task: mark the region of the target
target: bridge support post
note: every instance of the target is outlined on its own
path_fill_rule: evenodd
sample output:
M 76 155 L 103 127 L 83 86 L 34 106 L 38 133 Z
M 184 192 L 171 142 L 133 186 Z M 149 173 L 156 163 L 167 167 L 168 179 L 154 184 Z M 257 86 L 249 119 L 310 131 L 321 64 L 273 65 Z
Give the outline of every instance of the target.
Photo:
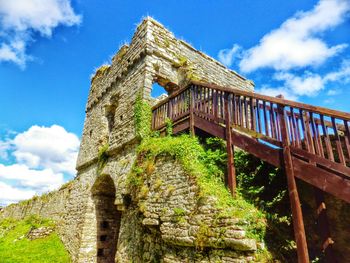
M 231 113 L 229 109 L 229 94 L 225 92 L 224 101 L 224 106 L 225 118 L 226 130 L 225 139 L 226 137 L 227 158 L 227 182 L 232 195 L 235 196 L 236 192 L 236 177 L 234 163 L 234 152 L 232 136 L 231 125 Z
M 301 206 L 296 183 L 294 173 L 292 160 L 290 148 L 290 143 L 286 121 L 286 118 L 284 106 L 278 104 L 278 112 L 280 123 L 283 151 L 284 168 L 287 178 L 289 196 L 291 204 L 293 223 L 294 233 L 297 246 L 298 262 L 301 263 L 309 263 L 309 258 L 307 245 L 302 213 Z
M 329 224 L 327 214 L 327 207 L 325 203 L 325 199 L 323 191 L 315 187 L 314 186 L 315 195 L 317 210 L 317 223 L 321 239 L 322 244 L 321 245 L 321 251 L 325 253 L 325 262 L 330 263 L 334 263 L 338 262 L 334 254 L 333 247 L 334 242 L 331 236 Z

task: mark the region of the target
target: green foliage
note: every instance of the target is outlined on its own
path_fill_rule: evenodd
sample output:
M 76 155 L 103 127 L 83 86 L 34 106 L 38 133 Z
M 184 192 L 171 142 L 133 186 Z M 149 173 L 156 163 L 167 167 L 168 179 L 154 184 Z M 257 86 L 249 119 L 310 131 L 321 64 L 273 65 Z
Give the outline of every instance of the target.
M 186 213 L 184 209 L 180 207 L 177 207 L 173 209 L 174 215 L 177 216 L 184 216 Z
M 239 191 L 242 196 L 254 204 L 266 215 L 267 223 L 267 230 L 265 238 L 265 242 L 269 250 L 273 252 L 277 258 L 279 258 L 284 262 L 293 262 L 296 257 L 295 252 L 295 244 L 293 236 L 293 230 L 291 225 L 292 221 L 291 217 L 290 206 L 287 190 L 287 186 L 286 177 L 281 170 L 274 167 L 243 151 L 235 152 L 235 164 Z
M 98 173 L 100 173 L 104 167 L 108 160 L 108 153 L 109 145 L 110 144 L 106 143 L 100 147 L 98 153 L 98 170 L 97 168 Z
M 166 135 L 168 136 L 172 136 L 173 134 L 173 125 L 172 121 L 168 118 L 167 117 L 165 121 L 166 129 Z
M 20 262 L 29 263 L 36 262 L 40 263 L 63 262 L 71 262 L 70 257 L 63 244 L 55 232 L 52 233 L 46 237 L 33 240 L 29 240 L 26 236 L 30 230 L 44 226 L 53 228 L 54 224 L 51 220 L 41 218 L 36 216 L 31 216 L 21 221 L 11 219 L 7 219 L 0 221 L 0 261 L 6 263 Z
M 222 151 L 222 142 L 218 140 L 208 140 L 208 144 L 217 145 L 217 149 L 206 150 L 199 142 L 197 138 L 187 135 L 183 135 L 175 137 L 150 138 L 143 140 L 138 148 L 138 164 L 142 163 L 148 160 L 154 160 L 160 156 L 170 155 L 180 162 L 187 173 L 198 181 L 200 191 L 198 194 L 198 198 L 213 196 L 217 198 L 216 206 L 222 210 L 221 217 L 233 217 L 240 218 L 250 237 L 261 240 L 265 234 L 265 226 L 266 222 L 263 213 L 256 209 L 253 205 L 246 201 L 239 195 L 234 199 L 226 187 L 222 179 L 223 171 L 216 164 L 223 164 L 225 157 Z
M 134 113 L 134 119 L 135 123 L 136 135 L 142 139 L 149 137 L 152 134 L 151 130 L 151 126 L 152 114 L 151 107 L 147 102 L 143 101 L 141 95 L 138 95 L 135 102 Z

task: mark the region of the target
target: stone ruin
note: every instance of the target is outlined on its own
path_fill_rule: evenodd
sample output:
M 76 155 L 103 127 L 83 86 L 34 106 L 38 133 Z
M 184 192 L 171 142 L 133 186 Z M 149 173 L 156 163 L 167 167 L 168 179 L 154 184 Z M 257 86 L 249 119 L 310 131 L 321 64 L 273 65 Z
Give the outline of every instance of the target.
M 36 214 L 56 221 L 59 234 L 74 262 L 245 262 L 253 260 L 258 247 L 262 245 L 255 240 L 246 237 L 246 233 L 235 218 L 225 218 L 210 229 L 214 233 L 221 233 L 219 241 L 216 234 L 202 242 L 200 250 L 198 246 L 198 236 L 204 224 L 211 225 L 217 210 L 209 198 L 205 204 L 198 204 L 194 194 L 198 187 L 195 181 L 191 180 L 181 166 L 171 158 L 162 158 L 156 162 L 153 172 L 147 177 L 146 182 L 149 186 L 149 193 L 136 201 L 126 186 L 126 179 L 136 158 L 136 148 L 140 140 L 136 134 L 134 120 L 134 106 L 137 96 L 150 103 L 154 103 L 151 93 L 154 82 L 158 83 L 170 94 L 185 86 L 191 81 L 196 80 L 253 91 L 255 84 L 235 72 L 226 68 L 216 60 L 197 50 L 184 41 L 178 39 L 162 25 L 148 16 L 139 24 L 130 44 L 122 46 L 112 60 L 111 65 L 105 65 L 98 69 L 92 80 L 86 110 L 86 115 L 77 165 L 77 177 L 57 191 L 22 205 L 11 205 L 1 212 L 0 217 L 12 217 L 20 219 L 30 214 Z M 99 148 L 109 144 L 107 162 L 102 168 L 100 164 Z M 182 206 L 181 216 L 185 219 L 178 222 L 172 220 L 172 210 Z M 189 221 L 187 214 L 197 212 Z M 159 186 L 158 182 L 160 175 L 163 183 Z

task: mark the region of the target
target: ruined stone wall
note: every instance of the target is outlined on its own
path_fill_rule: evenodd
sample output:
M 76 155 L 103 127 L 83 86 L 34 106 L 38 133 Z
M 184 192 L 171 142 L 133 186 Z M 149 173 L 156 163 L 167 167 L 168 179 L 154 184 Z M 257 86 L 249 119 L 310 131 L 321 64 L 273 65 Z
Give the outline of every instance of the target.
M 132 202 L 126 206 L 123 215 L 116 258 L 116 262 L 244 262 L 253 260 L 257 247 L 257 241 L 247 238 L 243 228 L 244 222 L 240 223 L 238 219 L 220 216 L 222 211 L 216 207 L 214 198 L 198 197 L 198 185 L 195 178 L 189 176 L 178 162 L 171 157 L 165 157 L 157 160 L 151 173 L 142 175 L 144 179 L 141 185 L 129 186 Z

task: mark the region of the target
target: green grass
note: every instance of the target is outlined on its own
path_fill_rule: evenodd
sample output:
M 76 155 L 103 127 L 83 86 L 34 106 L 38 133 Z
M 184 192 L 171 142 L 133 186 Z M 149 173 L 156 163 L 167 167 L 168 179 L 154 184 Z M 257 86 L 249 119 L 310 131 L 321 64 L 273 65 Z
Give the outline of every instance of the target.
M 43 226 L 49 226 L 53 227 L 55 225 L 49 220 L 43 219 L 32 216 L 20 221 L 11 219 L 7 219 L 0 221 L 0 263 L 24 263 L 28 262 L 52 263 L 57 262 L 62 263 L 71 262 L 70 257 L 63 244 L 55 232 L 46 237 L 33 240 L 29 240 L 26 236 L 31 229 Z
M 182 164 L 185 171 L 191 176 L 197 180 L 200 189 L 198 195 L 199 200 L 203 197 L 213 196 L 217 198 L 216 205 L 222 212 L 217 217 L 232 217 L 239 218 L 246 229 L 249 237 L 262 241 L 265 234 L 266 220 L 263 213 L 254 207 L 254 205 L 248 202 L 238 194 L 234 199 L 222 181 L 222 171 L 217 165 L 218 156 L 212 151 L 206 150 L 199 142 L 197 138 L 187 135 L 183 135 L 175 137 L 151 137 L 143 140 L 138 148 L 138 158 L 133 170 L 134 172 L 130 176 L 134 181 L 137 179 L 142 181 L 142 172 L 147 170 L 145 166 L 151 162 L 154 162 L 159 156 L 171 156 Z M 142 171 L 136 174 L 135 171 Z

